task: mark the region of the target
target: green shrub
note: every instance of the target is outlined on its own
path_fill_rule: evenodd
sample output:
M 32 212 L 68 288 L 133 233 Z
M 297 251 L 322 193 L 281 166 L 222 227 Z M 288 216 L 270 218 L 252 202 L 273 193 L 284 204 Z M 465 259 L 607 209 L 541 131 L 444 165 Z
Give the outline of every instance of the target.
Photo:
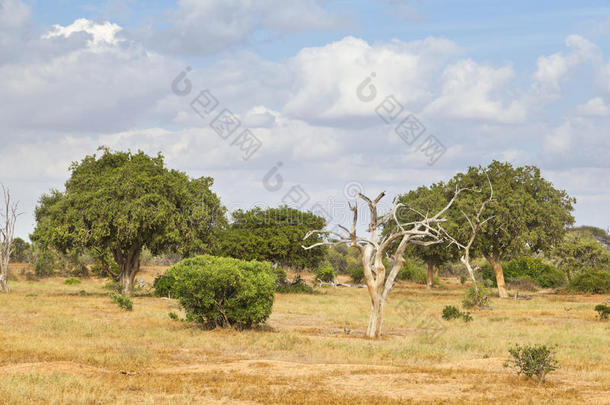
M 283 268 L 281 266 L 277 265 L 273 271 L 275 275 L 277 285 L 278 284 L 283 283 L 287 278 L 287 274 Z
M 545 288 L 556 288 L 565 284 L 567 280 L 565 274 L 553 266 L 546 263 L 539 258 L 527 257 L 521 257 L 521 258 L 502 263 L 504 279 L 506 283 L 510 284 L 526 277 L 530 278 L 536 285 Z M 492 286 L 497 287 L 497 283 L 495 273 L 489 263 L 485 263 L 480 269 L 479 273 L 484 280 L 491 280 Z
M 295 279 L 291 283 L 290 281 L 281 283 L 276 285 L 276 293 L 293 294 L 313 294 L 314 290 L 312 286 L 307 285 L 300 275 L 297 275 Z
M 478 290 L 478 295 L 475 291 L 474 286 L 470 286 L 466 291 L 463 298 L 462 303 L 465 308 L 471 308 L 485 306 L 487 303 L 487 291 L 482 284 L 477 284 Z
M 188 321 L 201 322 L 206 328 L 225 327 L 247 328 L 264 322 L 270 316 L 274 299 L 275 276 L 269 262 L 245 261 L 231 258 L 204 255 L 184 260 L 170 268 L 166 273 L 176 279 L 171 291 L 179 300 L 180 305 L 185 309 Z
M 108 290 L 112 291 L 119 292 L 121 291 L 121 287 L 119 283 L 117 281 L 111 280 L 104 284 L 102 288 Z
M 601 320 L 605 320 L 609 318 L 610 312 L 610 306 L 609 306 L 603 304 L 599 304 L 593 309 L 598 312 L 599 318 Z
M 610 271 L 596 270 L 589 270 L 582 273 L 573 278 L 572 279 L 568 286 L 568 290 L 574 292 L 578 292 L 592 294 L 605 294 L 610 293 Z
M 321 281 L 324 282 L 332 282 L 334 281 L 336 277 L 336 273 L 330 264 L 326 263 L 319 267 L 315 270 L 316 279 Z
M 179 316 L 175 313 L 173 312 L 169 312 L 171 313 L 168 313 L 169 318 L 173 320 L 179 320 Z
M 549 348 L 545 345 L 531 345 L 521 346 L 517 345 L 509 349 L 509 353 L 513 357 L 504 363 L 504 367 L 511 367 L 515 369 L 518 375 L 522 374 L 530 378 L 535 376 L 540 384 L 544 382 L 547 374 L 559 368 L 558 363 L 551 348 Z
M 352 264 L 354 265 L 350 265 L 347 269 L 347 272 L 350 276 L 354 283 L 359 284 L 363 282 L 364 278 L 364 270 L 362 265 L 360 264 L 356 264 L 358 265 Z
M 34 275 L 37 277 L 50 277 L 54 275 L 55 266 L 55 262 L 56 258 L 50 251 L 41 251 L 37 256 L 34 265 Z
M 109 293 L 111 300 L 115 302 L 119 307 L 128 311 L 132 311 L 133 307 L 133 305 L 132 301 L 129 297 L 125 296 L 113 291 Z
M 419 284 L 427 284 L 427 271 L 422 265 L 418 264 L 415 260 L 410 258 L 406 258 L 405 262 L 402 267 L 397 277 L 398 280 L 409 280 Z
M 156 277 L 153 284 L 154 291 L 154 295 L 158 297 L 171 297 L 172 293 L 172 289 L 175 282 L 175 278 L 170 274 L 165 273 Z
M 465 322 L 469 322 L 473 319 L 470 313 L 460 311 L 457 307 L 453 306 L 445 306 L 442 312 L 442 318 L 448 321 L 454 319 L 461 319 Z
M 445 306 L 442 312 L 442 318 L 446 320 L 450 320 L 460 318 L 461 316 L 461 312 L 457 307 L 453 306 Z
M 69 278 L 64 281 L 65 286 L 66 285 L 77 285 L 81 284 L 81 281 L 79 279 L 73 278 Z

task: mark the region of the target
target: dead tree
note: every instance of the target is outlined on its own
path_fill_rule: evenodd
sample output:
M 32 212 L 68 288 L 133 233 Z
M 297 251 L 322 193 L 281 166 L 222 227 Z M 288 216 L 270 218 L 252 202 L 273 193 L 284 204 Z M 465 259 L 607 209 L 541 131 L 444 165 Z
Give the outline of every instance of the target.
M 16 220 L 19 215 L 18 211 L 18 202 L 12 202 L 11 197 L 10 190 L 3 185 L 2 186 L 2 194 L 3 200 L 0 209 L 0 291 L 9 292 L 8 280 L 9 276 L 9 272 L 8 267 L 13 247 L 14 232 Z
M 401 208 L 413 209 L 395 200 L 391 211 L 382 217 L 378 215 L 377 204 L 385 195 L 385 191 L 373 200 L 362 194 L 355 198 L 353 204 L 349 204 L 350 209 L 353 213 L 353 221 L 350 229 L 340 225 L 341 232 L 321 230 L 313 230 L 307 233 L 304 240 L 315 234 L 326 236 L 324 241 L 302 248 L 309 249 L 322 245 L 334 245 L 345 244 L 357 247 L 360 252 L 367 287 L 371 302 L 371 311 L 366 336 L 370 338 L 377 338 L 381 336 L 384 305 L 388 294 L 392 288 L 396 278 L 404 263 L 404 252 L 409 244 L 427 246 L 443 242 L 445 233 L 440 224 L 446 220 L 443 216 L 451 206 L 460 192 L 465 189 L 456 190 L 454 196 L 446 206 L 434 216 L 430 217 L 420 213 L 423 219 L 406 223 L 401 223 L 396 212 Z M 358 197 L 367 203 L 370 213 L 370 222 L 368 228 L 368 237 L 359 236 L 357 232 L 358 216 Z M 390 269 L 386 278 L 386 268 L 382 259 L 387 256 L 391 259 Z M 381 229 L 392 221 L 395 225 L 387 234 L 382 234 Z

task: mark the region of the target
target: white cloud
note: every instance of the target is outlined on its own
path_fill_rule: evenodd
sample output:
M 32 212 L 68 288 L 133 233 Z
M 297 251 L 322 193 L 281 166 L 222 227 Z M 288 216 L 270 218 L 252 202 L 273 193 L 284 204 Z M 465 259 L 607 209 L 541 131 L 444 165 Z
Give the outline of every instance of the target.
M 600 97 L 596 97 L 591 99 L 585 104 L 577 107 L 577 112 L 582 115 L 587 116 L 600 116 L 598 117 L 610 116 L 610 105 L 607 105 L 604 100 Z
M 116 35 L 121 29 L 121 27 L 108 21 L 101 23 L 96 23 L 86 19 L 82 18 L 76 20 L 70 25 L 66 26 L 54 25 L 48 33 L 44 34 L 42 38 L 45 39 L 62 36 L 66 38 L 75 33 L 84 32 L 91 35 L 92 39 L 88 42 L 92 46 L 97 46 L 104 44 L 116 45 L 119 40 Z

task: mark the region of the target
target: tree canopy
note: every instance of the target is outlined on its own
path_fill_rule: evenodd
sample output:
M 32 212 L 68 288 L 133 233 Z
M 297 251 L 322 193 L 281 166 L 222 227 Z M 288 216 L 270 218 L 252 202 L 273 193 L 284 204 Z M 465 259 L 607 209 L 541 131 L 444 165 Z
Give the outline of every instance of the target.
M 154 255 L 167 250 L 175 250 L 185 255 L 205 252 L 211 250 L 216 232 L 225 222 L 225 210 L 219 199 L 210 189 L 214 179 L 207 177 L 191 179 L 184 173 L 166 168 L 162 154 L 152 157 L 142 152 L 113 152 L 106 148 L 100 148 L 101 155 L 86 156 L 81 162 L 73 163 L 70 169 L 72 175 L 66 183 L 64 192 L 53 190 L 41 198 L 35 212 L 37 224 L 31 239 L 64 252 L 71 249 L 90 249 L 101 261 L 107 261 L 109 256 L 117 263 L 119 272 L 113 274 L 121 283 L 124 293 L 130 294 L 135 275 L 138 271 L 141 251 L 146 246 Z M 105 266 L 112 274 L 112 266 Z
M 486 207 L 487 216 L 493 217 L 481 228 L 473 249 L 488 260 L 494 269 L 501 298 L 507 296 L 503 278 L 501 260 L 515 258 L 527 253 L 549 252 L 560 242 L 568 226 L 574 223 L 574 218 L 571 214 L 575 200 L 564 191 L 554 188 L 552 183 L 541 177 L 540 170 L 535 166 L 513 167 L 510 163 L 494 161 L 487 167 L 471 167 L 464 173 L 459 173 L 450 181 L 449 185 L 457 185 L 475 190 L 488 190 L 491 182 L 494 200 Z M 485 192 L 462 193 L 454 208 L 468 213 L 480 205 L 480 200 L 486 198 Z M 458 229 L 466 229 L 466 217 L 455 216 L 461 223 Z
M 303 239 L 309 230 L 323 228 L 326 224 L 325 219 L 312 213 L 300 211 L 286 206 L 263 209 L 257 207 L 248 211 L 238 210 L 232 213 L 233 222 L 218 236 L 218 247 L 215 254 L 246 260 L 268 261 L 280 265 L 299 269 L 308 268 L 312 269 L 317 267 L 325 257 L 325 249 L 321 247 L 307 251 L 302 249 Z

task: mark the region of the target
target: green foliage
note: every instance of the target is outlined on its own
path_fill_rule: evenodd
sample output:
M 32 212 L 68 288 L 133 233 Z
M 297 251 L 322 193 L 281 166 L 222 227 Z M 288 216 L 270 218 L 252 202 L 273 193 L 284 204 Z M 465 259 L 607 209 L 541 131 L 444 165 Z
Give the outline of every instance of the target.
M 222 231 L 218 238 L 218 246 L 215 250 L 215 255 L 247 260 L 268 261 L 279 265 L 296 269 L 315 268 L 324 260 L 326 248 L 321 246 L 308 250 L 302 248 L 303 244 L 313 244 L 321 241 L 321 237 L 313 236 L 303 242 L 304 235 L 312 229 L 323 229 L 326 224 L 325 219 L 310 212 L 304 212 L 284 206 L 266 209 L 257 208 L 246 211 L 238 210 L 232 213 L 233 221 L 228 228 Z
M 466 235 L 470 234 L 470 227 L 464 216 L 459 214 L 463 211 L 472 219 L 483 200 L 489 197 L 489 180 L 493 186 L 494 201 L 485 207 L 485 217 L 492 217 L 485 224 L 477 235 L 472 254 L 481 255 L 489 259 L 498 260 L 510 257 L 516 257 L 530 252 L 549 251 L 561 240 L 565 232 L 565 228 L 573 223 L 574 219 L 571 213 L 575 200 L 563 190 L 555 189 L 550 182 L 541 177 L 539 169 L 535 166 L 513 167 L 510 163 L 494 161 L 487 167 L 470 167 L 466 173 L 457 174 L 450 182 L 450 189 L 456 186 L 480 190 L 480 193 L 465 192 L 459 197 L 448 215 L 459 224 L 453 236 L 460 240 L 467 240 Z
M 461 319 L 465 322 L 469 322 L 473 319 L 470 313 L 460 311 L 457 307 L 453 306 L 444 306 L 442 313 L 442 318 L 448 321 L 454 319 Z
M 179 320 L 179 316 L 175 313 L 173 312 L 169 312 L 171 313 L 168 313 L 169 318 L 173 320 Z
M 284 282 L 276 286 L 276 292 L 286 294 L 314 294 L 315 292 L 312 286 L 307 285 L 300 275 L 297 275 L 293 281 Z
M 111 280 L 104 284 L 102 288 L 108 290 L 112 291 L 119 292 L 121 288 L 120 284 L 118 282 Z
M 71 176 L 66 183 L 64 192 L 53 190 L 48 194 L 42 196 L 35 211 L 37 226 L 30 238 L 44 247 L 51 246 L 62 252 L 73 250 L 89 250 L 98 252 L 100 259 L 109 255 L 113 257 L 121 272 L 133 273 L 138 267 L 140 253 L 145 246 L 154 254 L 169 250 L 176 250 L 185 255 L 209 250 L 214 242 L 215 231 L 226 222 L 224 215 L 225 210 L 217 196 L 210 189 L 214 181 L 207 177 L 191 179 L 184 173 L 167 169 L 162 155 L 151 157 L 141 152 L 113 152 L 106 148 L 100 148 L 103 154 L 88 156 L 71 166 Z
M 65 286 L 66 285 L 77 285 L 81 284 L 81 281 L 79 279 L 73 278 L 69 278 L 64 281 Z
M 397 277 L 398 280 L 409 280 L 414 282 L 418 284 L 427 284 L 427 272 L 423 265 L 421 261 L 411 257 L 406 257 L 405 262 L 399 273 Z
M 51 251 L 47 250 L 43 250 L 38 254 L 34 263 L 34 275 L 37 277 L 50 277 L 54 275 L 55 271 L 55 265 L 56 257 Z
M 186 310 L 188 321 L 201 322 L 206 328 L 225 327 L 247 328 L 264 322 L 270 315 L 274 299 L 275 277 L 269 263 L 254 261 L 244 261 L 231 258 L 204 255 L 184 260 L 170 268 L 166 273 L 176 279 L 171 291 L 179 300 L 180 305 Z
M 475 290 L 474 286 L 471 286 L 465 291 L 463 300 L 462 301 L 462 305 L 466 308 L 472 308 L 486 306 L 488 297 L 487 296 L 488 292 L 482 284 L 477 284 L 478 291 L 478 295 Z
M 175 283 L 175 278 L 170 274 L 166 273 L 160 275 L 155 278 L 153 285 L 154 291 L 154 295 L 158 297 L 171 297 L 172 293 L 172 289 Z
M 355 265 L 350 265 L 347 269 L 347 271 L 354 283 L 359 284 L 363 282 L 364 278 L 364 269 L 362 265 L 363 264 L 353 264 Z
M 276 284 L 280 284 L 284 282 L 287 278 L 287 274 L 285 270 L 280 266 L 276 266 L 273 269 L 276 281 Z
M 537 285 L 544 288 L 556 288 L 566 284 L 566 278 L 565 274 L 553 266 L 538 258 L 528 257 L 523 257 L 502 264 L 505 282 L 510 284 L 514 283 L 523 278 L 529 278 Z M 489 263 L 485 263 L 481 268 L 479 273 L 484 280 L 486 279 L 492 282 L 493 286 L 497 286 L 495 273 Z
M 601 320 L 605 320 L 609 318 L 610 312 L 610 306 L 609 306 L 602 304 L 600 304 L 595 306 L 594 310 L 598 313 L 600 321 Z
M 121 308 L 128 311 L 132 311 L 133 307 L 133 305 L 132 300 L 128 297 L 114 291 L 109 293 L 109 296 L 113 302 L 114 302 Z
M 21 238 L 17 237 L 13 239 L 10 258 L 10 262 L 28 262 L 32 260 L 32 256 L 33 254 L 32 250 L 32 246 Z
M 568 291 L 592 294 L 606 294 L 610 293 L 610 271 L 600 270 L 588 270 L 584 269 L 583 271 L 571 280 L 568 286 Z
M 517 375 L 524 375 L 530 378 L 535 376 L 540 384 L 544 382 L 547 374 L 559 368 L 552 349 L 544 345 L 529 345 L 523 346 L 517 345 L 514 347 L 509 348 L 509 353 L 513 357 L 504 363 L 504 367 L 511 367 L 516 370 Z
M 336 278 L 336 273 L 332 266 L 328 263 L 326 263 L 318 267 L 315 271 L 316 279 L 321 281 L 324 282 L 333 282 Z
M 575 276 L 585 271 L 592 269 L 610 269 L 610 253 L 604 247 L 593 235 L 587 228 L 579 228 L 579 229 L 568 232 L 562 241 L 552 253 L 560 269 L 565 272 L 570 280 Z

